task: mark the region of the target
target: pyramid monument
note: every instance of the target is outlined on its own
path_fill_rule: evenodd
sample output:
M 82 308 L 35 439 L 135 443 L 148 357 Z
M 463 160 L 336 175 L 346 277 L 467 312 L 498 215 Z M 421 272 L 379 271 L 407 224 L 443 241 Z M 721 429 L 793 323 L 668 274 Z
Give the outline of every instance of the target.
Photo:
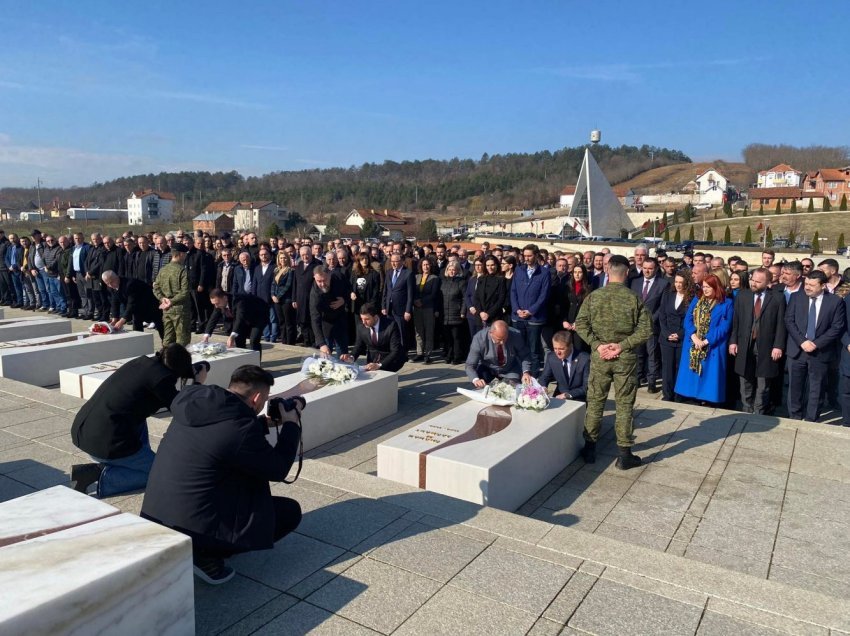
M 584 236 L 619 237 L 621 228 L 630 226 L 625 212 L 618 198 L 588 148 L 585 153 L 577 183 L 569 218 L 565 225 L 572 227 L 575 232 Z

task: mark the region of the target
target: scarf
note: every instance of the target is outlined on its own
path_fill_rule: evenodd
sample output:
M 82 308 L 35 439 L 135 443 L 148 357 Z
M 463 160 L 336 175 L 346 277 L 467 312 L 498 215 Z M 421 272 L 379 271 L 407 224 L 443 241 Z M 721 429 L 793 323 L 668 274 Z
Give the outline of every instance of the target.
M 715 307 L 716 303 L 705 298 L 700 298 L 697 303 L 693 311 L 694 322 L 696 329 L 695 335 L 701 340 L 705 339 L 709 329 L 711 320 L 711 311 Z M 689 364 L 690 370 L 695 372 L 697 375 L 701 375 L 702 365 L 707 356 L 707 348 L 696 349 L 692 344 L 690 351 Z

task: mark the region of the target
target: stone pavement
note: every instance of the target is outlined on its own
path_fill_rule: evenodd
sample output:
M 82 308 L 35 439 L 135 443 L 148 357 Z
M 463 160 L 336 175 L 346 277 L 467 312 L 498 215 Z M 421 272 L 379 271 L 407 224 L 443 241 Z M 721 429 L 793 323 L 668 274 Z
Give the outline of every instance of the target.
M 410 364 L 401 372 L 399 414 L 313 450 L 296 485 L 274 485 L 273 491 L 297 498 L 306 513 L 301 527 L 273 549 L 232 559 L 239 575 L 224 587 L 196 584 L 197 633 L 414 633 L 599 634 L 646 633 L 705 634 L 850 633 L 850 545 L 847 540 L 850 513 L 850 433 L 846 429 L 659 402 L 642 391 L 636 416 L 638 451 L 649 465 L 626 473 L 613 468 L 611 412 L 606 417 L 599 461 L 590 467 L 578 459 L 515 513 L 494 510 L 375 478 L 376 444 L 461 401 L 454 390 L 463 377 L 459 366 Z M 43 389 L 0 378 L 0 501 L 67 481 L 70 464 L 80 461 L 69 437 L 70 420 L 83 401 Z M 278 346 L 264 351 L 264 366 L 276 374 L 295 371 L 305 350 Z M 109 500 L 124 511 L 139 512 L 141 493 Z M 170 420 L 166 417 L 149 421 L 155 447 Z

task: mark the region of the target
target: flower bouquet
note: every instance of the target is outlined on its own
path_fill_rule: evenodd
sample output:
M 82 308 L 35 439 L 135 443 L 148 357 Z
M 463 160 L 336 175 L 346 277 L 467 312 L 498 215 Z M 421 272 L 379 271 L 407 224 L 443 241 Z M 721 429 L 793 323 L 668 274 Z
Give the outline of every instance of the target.
M 302 371 L 309 379 L 319 380 L 328 385 L 339 385 L 346 384 L 355 380 L 359 374 L 359 368 L 355 365 L 350 365 L 333 358 L 324 358 L 308 357 L 304 362 L 302 366 Z
M 516 395 L 516 388 L 510 383 L 503 380 L 494 379 L 490 384 L 482 389 L 476 390 L 472 390 L 461 388 L 457 389 L 458 393 L 477 401 L 492 405 L 503 406 L 515 405 Z
M 541 411 L 546 409 L 549 404 L 550 400 L 544 388 L 535 380 L 529 384 L 521 386 L 518 390 L 515 407 L 525 410 Z
M 190 353 L 196 354 L 204 358 L 214 358 L 227 352 L 227 346 L 223 343 L 206 342 L 208 343 L 197 343 L 187 348 Z
M 111 334 L 117 331 L 114 327 L 107 322 L 102 321 L 98 321 L 93 323 L 89 328 L 89 332 L 92 334 Z

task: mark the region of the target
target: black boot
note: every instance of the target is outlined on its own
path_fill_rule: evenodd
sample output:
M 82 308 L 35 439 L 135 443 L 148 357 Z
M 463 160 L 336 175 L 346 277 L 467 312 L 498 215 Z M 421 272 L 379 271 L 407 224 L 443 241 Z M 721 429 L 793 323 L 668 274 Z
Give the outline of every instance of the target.
M 584 460 L 586 464 L 594 464 L 596 461 L 596 442 L 586 440 L 583 448 L 581 452 L 581 455 Z
M 90 485 L 98 481 L 103 470 L 103 465 L 95 463 L 90 463 L 86 464 L 81 464 L 73 465 L 71 471 L 71 487 L 77 491 L 85 494 Z
M 641 458 L 632 454 L 630 447 L 618 447 L 619 451 L 619 456 L 616 461 L 616 467 L 621 470 L 626 470 L 640 466 L 642 462 Z

